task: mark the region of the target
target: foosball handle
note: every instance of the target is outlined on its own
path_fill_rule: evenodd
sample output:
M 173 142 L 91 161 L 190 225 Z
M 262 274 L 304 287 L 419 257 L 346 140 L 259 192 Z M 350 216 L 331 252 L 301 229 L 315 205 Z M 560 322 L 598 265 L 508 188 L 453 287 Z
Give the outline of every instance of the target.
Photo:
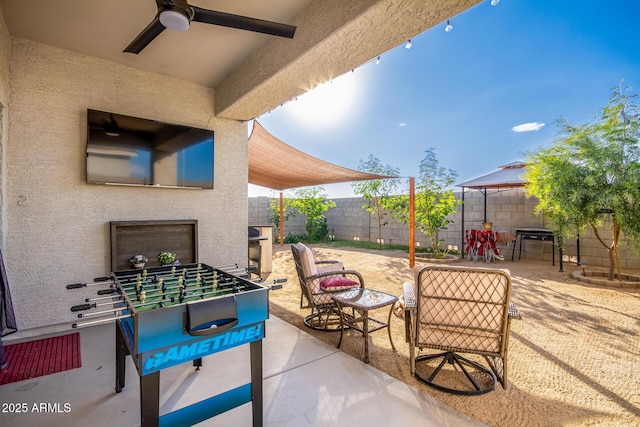
M 275 284 L 279 283 L 283 283 L 287 282 L 288 279 L 286 277 L 284 278 L 274 279 L 273 282 Z
M 113 280 L 114 279 L 110 276 L 102 276 L 104 277 L 100 277 L 94 278 L 94 282 L 100 282 Z
M 281 284 L 277 284 L 269 287 L 271 288 L 269 289 L 274 290 L 281 289 L 283 286 Z
M 66 285 L 66 289 L 75 289 L 87 286 L 87 284 L 85 283 L 77 283 L 73 284 L 70 284 Z
M 117 292 L 117 289 L 104 289 L 97 291 L 97 294 L 100 295 L 107 295 L 112 294 Z
M 70 310 L 73 312 L 87 310 L 91 309 L 94 306 L 91 304 L 82 304 L 80 305 L 72 306 Z

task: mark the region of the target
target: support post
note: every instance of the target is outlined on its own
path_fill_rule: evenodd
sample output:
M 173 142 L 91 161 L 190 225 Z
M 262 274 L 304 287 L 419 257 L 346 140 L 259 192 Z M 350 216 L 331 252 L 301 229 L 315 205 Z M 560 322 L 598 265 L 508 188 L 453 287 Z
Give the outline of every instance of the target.
M 409 244 L 409 265 L 412 269 L 415 265 L 415 178 L 410 176 L 409 181 Z
M 462 187 L 461 200 L 462 201 L 461 208 L 461 242 L 460 251 L 462 258 L 463 259 L 464 259 L 465 253 L 465 227 L 464 223 L 465 213 L 465 187 Z
M 487 188 L 485 187 L 483 192 L 484 194 L 484 221 L 486 224 L 487 220 Z
M 282 247 L 284 244 L 284 226 L 283 197 L 283 193 L 281 190 L 279 197 L 279 207 L 280 221 L 279 234 L 280 246 Z

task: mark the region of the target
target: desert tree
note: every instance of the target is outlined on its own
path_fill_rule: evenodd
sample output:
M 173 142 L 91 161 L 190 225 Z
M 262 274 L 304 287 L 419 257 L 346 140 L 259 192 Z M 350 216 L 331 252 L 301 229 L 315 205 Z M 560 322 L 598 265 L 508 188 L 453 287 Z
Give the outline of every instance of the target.
M 299 188 L 293 191 L 290 207 L 294 209 L 299 213 L 306 216 L 305 226 L 308 238 L 313 242 L 323 240 L 328 235 L 325 212 L 336 206 L 334 200 L 328 200 L 323 187 L 319 186 L 313 186 Z
M 442 255 L 448 251 L 440 248 L 442 240 L 438 238 L 440 231 L 446 230 L 451 222 L 450 216 L 457 212 L 457 202 L 452 187 L 458 175 L 456 171 L 440 166 L 434 148 L 432 147 L 425 150 L 425 155 L 419 165 L 419 175 L 416 181 L 415 196 L 415 226 L 429 238 L 432 250 L 435 255 Z M 404 223 L 408 223 L 409 211 L 409 203 L 408 196 L 398 196 L 391 201 L 393 216 Z
M 535 210 L 549 220 L 556 234 L 565 238 L 574 236 L 589 227 L 599 242 L 607 249 L 609 261 L 608 280 L 614 280 L 616 268 L 619 276 L 618 250 L 621 233 L 636 249 L 640 248 L 640 153 L 638 144 L 640 133 L 640 113 L 634 101 L 636 96 L 630 93 L 620 85 L 614 89 L 609 101 L 596 118 L 589 122 L 573 126 L 564 119 L 559 120 L 560 136 L 548 147 L 543 147 L 529 153 L 525 175 L 527 195 L 536 197 L 539 201 Z
M 362 206 L 367 212 L 375 217 L 378 229 L 378 243 L 382 246 L 382 229 L 388 222 L 390 203 L 392 198 L 396 196 L 399 183 L 399 178 L 388 178 L 354 182 L 351 185 L 355 194 L 361 196 L 367 202 Z M 370 154 L 368 158 L 359 162 L 358 171 L 384 176 L 397 177 L 400 170 L 389 165 L 385 165 L 374 155 Z

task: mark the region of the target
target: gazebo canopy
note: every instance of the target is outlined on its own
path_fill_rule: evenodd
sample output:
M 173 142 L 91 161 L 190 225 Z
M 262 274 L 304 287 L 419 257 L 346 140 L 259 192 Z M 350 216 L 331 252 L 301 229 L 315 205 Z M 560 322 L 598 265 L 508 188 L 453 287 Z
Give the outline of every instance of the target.
M 286 144 L 265 130 L 258 122 L 254 121 L 253 129 L 248 142 L 249 173 L 248 178 L 249 183 L 281 191 L 287 189 L 308 186 L 345 182 L 391 178 L 390 176 L 372 174 L 361 172 L 336 165 L 309 155 Z
M 498 188 L 515 188 L 524 186 L 525 182 L 522 176 L 524 172 L 525 162 L 516 161 L 506 165 L 500 166 L 499 170 L 483 176 L 455 185 L 459 187 L 475 189 Z

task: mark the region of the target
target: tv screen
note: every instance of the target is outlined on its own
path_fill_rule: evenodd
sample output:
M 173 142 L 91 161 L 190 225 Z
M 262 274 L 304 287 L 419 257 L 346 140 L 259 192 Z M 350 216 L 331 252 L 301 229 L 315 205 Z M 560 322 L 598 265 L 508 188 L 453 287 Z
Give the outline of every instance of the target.
M 87 113 L 88 118 L 87 157 L 87 182 L 94 184 L 133 185 L 147 186 L 213 189 L 214 179 L 214 133 L 210 130 L 172 124 L 89 109 Z

